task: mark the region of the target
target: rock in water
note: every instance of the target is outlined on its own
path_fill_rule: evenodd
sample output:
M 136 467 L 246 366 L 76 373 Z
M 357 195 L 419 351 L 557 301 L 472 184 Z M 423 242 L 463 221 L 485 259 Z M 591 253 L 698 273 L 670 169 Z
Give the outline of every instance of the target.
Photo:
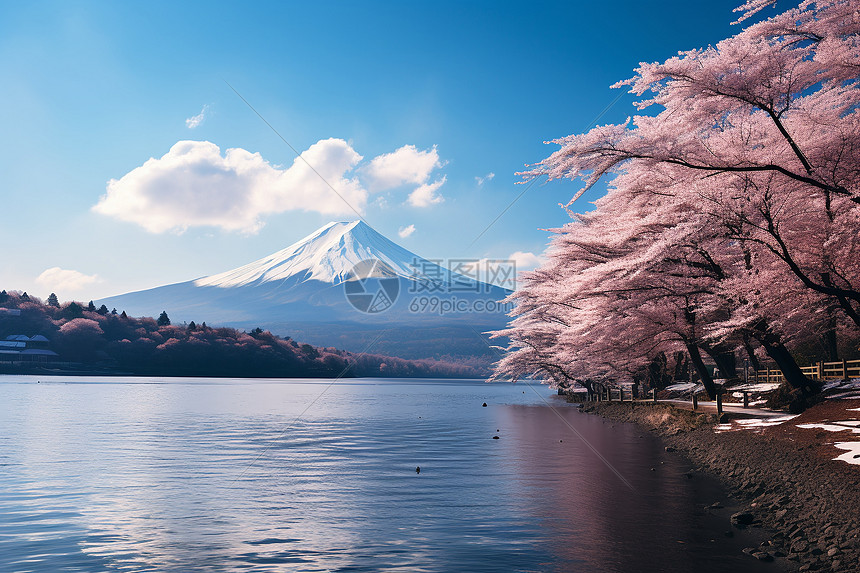
M 746 526 L 751 524 L 754 520 L 754 514 L 747 512 L 739 512 L 732 515 L 730 519 L 732 524 L 736 526 Z

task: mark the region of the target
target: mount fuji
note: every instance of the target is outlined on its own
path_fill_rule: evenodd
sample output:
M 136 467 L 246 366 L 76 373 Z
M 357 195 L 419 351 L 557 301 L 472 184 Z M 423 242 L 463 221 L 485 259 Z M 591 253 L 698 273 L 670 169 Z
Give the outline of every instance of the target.
M 505 327 L 509 305 L 500 303 L 511 291 L 453 271 L 419 256 L 389 240 L 362 221 L 330 223 L 284 249 L 243 266 L 228 271 L 188 281 L 105 298 L 96 303 L 123 310 L 134 316 L 157 316 L 165 310 L 174 322 L 191 321 L 248 329 L 258 327 L 314 345 L 336 347 L 355 352 L 370 352 L 408 358 L 468 357 L 495 358 L 482 332 Z

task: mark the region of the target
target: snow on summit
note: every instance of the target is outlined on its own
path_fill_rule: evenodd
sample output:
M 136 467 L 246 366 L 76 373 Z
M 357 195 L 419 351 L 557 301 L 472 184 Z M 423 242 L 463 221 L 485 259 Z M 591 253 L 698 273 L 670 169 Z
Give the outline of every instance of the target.
M 258 284 L 295 278 L 299 282 L 314 280 L 334 284 L 339 284 L 349 279 L 353 267 L 362 260 L 373 259 L 385 262 L 397 275 L 407 278 L 414 277 L 416 261 L 420 258 L 383 236 L 361 220 L 349 222 L 331 222 L 284 249 L 241 267 L 194 281 L 195 286 L 210 286 L 226 288 Z
M 449 270 L 434 262 L 424 259 L 389 240 L 362 221 L 330 223 L 284 249 L 234 269 L 200 278 L 102 299 L 96 302 L 125 311 L 132 316 L 156 316 L 165 311 L 174 322 L 192 322 L 246 329 L 261 328 L 308 343 L 363 352 L 372 338 L 388 331 L 388 338 L 374 349 L 391 355 L 418 358 L 448 356 L 491 357 L 487 344 L 475 333 L 501 328 L 506 322 L 510 304 L 501 302 L 510 292 L 496 285 L 487 284 Z M 398 288 L 389 293 L 375 281 L 364 281 L 370 271 L 374 276 L 398 277 Z M 355 306 L 362 293 L 376 297 L 387 296 L 385 308 Z

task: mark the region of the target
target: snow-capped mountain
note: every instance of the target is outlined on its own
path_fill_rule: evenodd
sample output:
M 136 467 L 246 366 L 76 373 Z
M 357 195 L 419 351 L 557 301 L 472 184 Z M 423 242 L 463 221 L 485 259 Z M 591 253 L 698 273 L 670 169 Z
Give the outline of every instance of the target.
M 305 342 L 361 352 L 373 341 L 370 351 L 413 358 L 446 355 L 487 355 L 489 349 L 478 333 L 506 325 L 506 306 L 497 303 L 509 294 L 507 290 L 466 277 L 420 257 L 384 237 L 362 221 L 330 223 L 284 249 L 243 266 L 228 271 L 184 282 L 111 297 L 97 302 L 135 316 L 158 316 L 164 309 L 174 322 L 191 321 L 249 329 L 259 327 Z
M 398 276 L 409 279 L 416 279 L 416 270 L 419 261 L 431 264 L 381 235 L 361 220 L 351 222 L 331 222 L 311 234 L 282 250 L 238 268 L 193 281 L 196 286 L 209 286 L 228 288 L 287 281 L 298 283 L 314 280 L 335 285 L 351 279 L 351 273 L 357 264 L 366 260 L 379 260 Z M 450 274 L 444 269 L 440 269 L 446 281 L 450 280 Z

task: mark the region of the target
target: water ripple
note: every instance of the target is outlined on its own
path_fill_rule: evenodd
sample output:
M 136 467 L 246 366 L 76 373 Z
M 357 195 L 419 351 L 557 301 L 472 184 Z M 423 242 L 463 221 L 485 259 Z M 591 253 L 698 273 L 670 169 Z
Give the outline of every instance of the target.
M 655 440 L 638 438 L 629 427 L 610 428 L 559 403 L 564 415 L 606 455 L 641 493 L 636 499 L 548 412 L 541 399 L 516 387 L 467 383 L 436 385 L 385 381 L 336 384 L 299 420 L 296 416 L 323 391 L 321 382 L 180 380 L 173 383 L 142 384 L 130 379 L 65 380 L 64 384 L 36 384 L 25 376 L 0 380 L 0 466 L 0 572 L 93 571 L 346 571 L 436 572 L 459 571 L 650 571 L 660 560 L 691 566 L 690 552 L 679 551 L 678 537 L 705 556 L 721 551 L 689 532 L 701 527 L 690 510 L 697 495 L 724 495 L 714 486 L 691 485 L 678 458 L 666 458 L 660 472 L 644 471 L 665 454 Z M 755 570 L 748 564 L 722 559 L 739 573 Z M 631 535 L 648 542 L 644 549 L 630 550 Z M 718 571 L 702 556 L 699 571 Z M 654 515 L 664 515 L 665 526 L 655 522 Z

